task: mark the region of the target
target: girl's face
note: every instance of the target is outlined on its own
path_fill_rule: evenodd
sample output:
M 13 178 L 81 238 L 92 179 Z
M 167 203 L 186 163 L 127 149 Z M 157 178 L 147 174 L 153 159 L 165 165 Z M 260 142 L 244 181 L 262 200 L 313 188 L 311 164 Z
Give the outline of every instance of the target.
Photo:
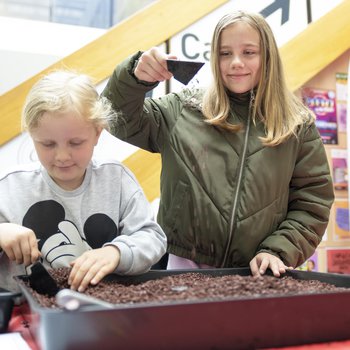
M 258 32 L 245 22 L 240 21 L 225 28 L 221 33 L 219 47 L 219 66 L 222 79 L 225 87 L 234 93 L 243 93 L 248 91 L 255 87 L 258 84 L 261 70 L 261 63 L 260 42 Z
M 91 123 L 68 112 L 69 113 L 44 113 L 39 122 L 38 126 L 30 132 L 39 159 L 53 180 L 61 187 L 66 190 L 73 190 L 79 187 L 83 181 L 86 169 L 91 159 L 93 153 L 94 147 L 97 143 L 102 130 L 101 128 L 97 128 Z

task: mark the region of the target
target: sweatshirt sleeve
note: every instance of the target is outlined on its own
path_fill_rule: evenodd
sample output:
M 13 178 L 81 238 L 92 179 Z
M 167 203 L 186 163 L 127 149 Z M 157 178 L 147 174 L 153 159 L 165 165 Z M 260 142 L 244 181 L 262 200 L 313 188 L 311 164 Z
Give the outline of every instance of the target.
M 279 256 L 287 265 L 295 267 L 303 263 L 306 259 L 312 255 L 321 241 L 327 227 L 331 208 L 334 200 L 334 196 L 333 185 L 325 149 L 317 129 L 314 123 L 304 128 L 304 134 L 300 136 L 300 147 L 294 170 L 293 176 L 290 183 L 288 212 L 285 219 L 274 233 L 265 239 L 260 245 L 259 252 L 266 251 Z
M 154 218 L 154 214 L 151 206 L 134 176 L 126 168 L 122 177 L 122 184 L 121 207 L 119 226 L 119 235 L 111 242 L 104 245 L 114 245 L 119 248 L 121 255 L 120 262 L 115 272 L 124 275 L 133 275 L 147 272 L 164 254 L 166 250 L 167 243 L 165 234 Z

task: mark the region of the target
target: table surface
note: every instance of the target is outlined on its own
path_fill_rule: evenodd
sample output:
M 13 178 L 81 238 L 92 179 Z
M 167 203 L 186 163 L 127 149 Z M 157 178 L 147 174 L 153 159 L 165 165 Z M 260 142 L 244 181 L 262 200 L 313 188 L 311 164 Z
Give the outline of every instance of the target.
M 32 350 L 40 350 L 39 346 L 35 343 L 34 336 L 31 331 L 30 324 L 30 312 L 28 304 L 24 303 L 21 307 L 15 306 L 13 310 L 12 316 L 10 320 L 8 328 L 8 332 L 19 332 Z

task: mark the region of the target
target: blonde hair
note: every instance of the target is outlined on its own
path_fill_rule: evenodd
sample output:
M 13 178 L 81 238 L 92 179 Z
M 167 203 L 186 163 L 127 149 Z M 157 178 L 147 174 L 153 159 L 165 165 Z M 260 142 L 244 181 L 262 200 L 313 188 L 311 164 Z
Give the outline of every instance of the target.
M 278 49 L 272 30 L 264 18 L 259 14 L 239 11 L 225 15 L 221 18 L 217 24 L 213 34 L 212 41 L 210 61 L 213 77 L 213 81 L 205 93 L 203 99 L 203 112 L 207 123 L 235 132 L 241 129 L 241 125 L 234 125 L 227 122 L 227 119 L 230 113 L 230 103 L 227 90 L 224 85 L 221 75 L 219 65 L 220 40 L 222 31 L 229 26 L 241 21 L 245 22 L 253 28 L 259 35 L 260 40 L 261 70 L 259 82 L 251 93 L 255 93 L 255 101 L 250 111 L 254 122 L 257 118 L 264 122 L 265 128 L 266 136 L 260 138 L 263 144 L 267 146 L 275 146 L 282 143 L 292 135 L 296 135 L 299 126 L 305 122 L 314 120 L 314 115 L 293 93 L 288 90 L 285 79 L 282 63 Z
M 100 97 L 90 77 L 86 75 L 64 70 L 52 72 L 40 79 L 31 89 L 26 99 L 22 113 L 22 129 L 30 131 L 37 127 L 43 114 L 47 112 L 50 113 L 63 113 L 70 112 L 74 113 L 79 117 L 91 122 L 97 127 L 109 129 L 109 121 L 111 120 L 113 113 L 110 103 L 106 98 Z

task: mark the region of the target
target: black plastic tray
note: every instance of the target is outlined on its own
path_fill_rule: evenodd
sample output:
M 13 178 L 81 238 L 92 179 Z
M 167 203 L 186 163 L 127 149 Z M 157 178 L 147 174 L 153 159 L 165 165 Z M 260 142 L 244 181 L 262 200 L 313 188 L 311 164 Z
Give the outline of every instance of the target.
M 68 311 L 40 307 L 23 283 L 24 276 L 17 276 L 18 281 L 23 292 L 29 303 L 31 310 L 38 322 L 32 326 L 37 340 L 43 350 L 84 349 L 185 349 L 260 349 L 268 347 L 278 347 L 350 339 L 350 292 L 314 294 L 250 298 L 215 301 L 152 304 L 125 305 L 106 310 L 96 306 L 78 311 Z M 231 274 L 250 275 L 249 269 L 217 269 L 213 270 L 189 270 L 155 271 L 139 276 L 128 277 L 112 276 L 117 280 L 128 280 L 139 282 L 175 274 L 190 272 L 200 272 L 217 276 Z M 291 271 L 286 274 L 298 279 L 323 281 L 341 287 L 350 288 L 350 276 L 342 275 L 300 271 Z

